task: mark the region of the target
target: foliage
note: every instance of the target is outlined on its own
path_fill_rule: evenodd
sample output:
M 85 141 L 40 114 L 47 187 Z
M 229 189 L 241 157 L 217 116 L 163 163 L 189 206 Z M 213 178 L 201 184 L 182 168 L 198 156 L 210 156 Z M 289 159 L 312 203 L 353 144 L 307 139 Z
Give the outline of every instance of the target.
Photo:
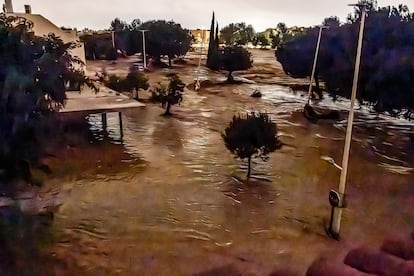
M 173 65 L 172 64 L 172 59 L 186 54 L 189 49 L 191 45 L 192 37 L 189 31 L 181 27 L 181 25 L 172 21 L 156 20 L 158 21 L 148 21 L 142 24 L 140 27 L 142 29 L 148 30 L 145 35 L 146 36 L 147 54 L 153 58 L 154 58 L 156 62 L 160 62 L 161 56 L 167 56 L 169 60 L 169 66 Z
M 110 60 L 115 60 L 117 57 L 116 49 L 112 45 L 112 37 L 111 33 L 103 33 L 99 34 L 95 33 L 96 34 L 86 34 L 81 36 L 80 39 L 84 44 L 85 49 L 85 53 L 86 59 L 91 60 L 99 59 Z
M 251 67 L 253 62 L 251 58 L 251 53 L 245 49 L 239 46 L 233 46 L 229 47 L 226 47 L 219 50 L 218 54 L 219 64 L 219 68 L 228 71 L 228 82 L 233 82 L 234 80 L 232 74 L 232 72 L 240 70 L 245 70 Z
M 161 103 L 162 107 L 166 108 L 165 115 L 170 115 L 170 109 L 172 105 L 180 104 L 183 98 L 182 93 L 184 90 L 185 85 L 179 77 L 175 74 L 169 74 L 169 82 L 168 87 L 160 83 L 159 86 L 155 87 L 151 97 L 152 101 L 156 102 Z
M 136 96 L 137 101 L 138 99 L 138 93 L 139 89 L 147 90 L 149 87 L 148 80 L 143 73 L 136 70 L 131 70 L 125 78 L 122 78 L 116 75 L 109 75 L 108 78 L 105 83 L 106 86 L 114 90 L 119 92 L 126 91 L 131 91 L 135 89 L 137 93 Z
M 207 62 L 206 66 L 211 69 L 214 70 L 218 70 L 219 68 L 219 52 L 218 54 L 219 48 L 219 30 L 218 23 L 215 22 L 215 18 L 214 11 L 213 13 L 210 32 L 210 38 L 208 52 L 207 58 Z M 215 30 L 214 28 L 215 25 Z
M 361 103 L 371 106 L 377 111 L 385 111 L 394 116 L 403 116 L 413 119 L 414 102 L 414 15 L 408 11 L 408 7 L 401 5 L 397 7 L 375 7 L 375 1 L 370 1 L 374 4 L 368 11 L 365 28 L 357 97 Z M 359 21 L 351 20 L 341 26 L 324 31 L 322 38 L 317 70 L 318 76 L 324 81 L 327 91 L 334 97 L 341 96 L 350 98 L 354 68 L 359 26 Z M 317 31 L 313 29 L 305 34 L 283 44 L 276 52 L 277 57 L 286 72 L 293 77 L 300 77 L 309 76 L 313 54 L 316 42 Z M 350 18 L 358 18 L 360 10 L 356 9 Z
M 252 26 L 250 25 L 246 25 L 246 23 L 242 22 L 240 23 L 232 23 L 224 27 L 220 32 L 220 37 L 223 43 L 224 43 L 228 46 L 239 45 L 245 45 L 249 42 L 253 42 L 255 34 L 255 32 Z
M 217 70 L 218 68 L 217 52 L 218 50 L 218 40 L 216 44 L 215 38 L 217 36 L 218 38 L 218 24 L 215 32 L 215 25 L 216 24 L 215 19 L 215 15 L 213 11 L 210 31 L 209 45 L 208 49 L 207 60 L 206 66 L 211 69 L 213 70 Z
M 130 90 L 134 89 L 139 90 L 137 89 L 142 89 L 147 90 L 149 87 L 148 80 L 143 73 L 136 70 L 133 70 L 129 72 L 125 79 L 125 83 L 124 85 L 126 90 L 130 91 Z
M 3 13 L 0 17 L 0 146 L 0 181 L 6 179 L 19 176 L 19 172 L 28 179 L 31 161 L 35 163 L 42 151 L 40 137 L 47 135 L 48 120 L 54 112 L 65 104 L 67 82 L 77 82 L 81 85 L 85 84 L 93 88 L 93 84 L 84 74 L 82 70 L 83 62 L 76 57 L 71 56 L 71 50 L 79 46 L 74 43 L 66 43 L 52 34 L 45 37 L 37 37 L 31 31 L 32 23 L 19 17 L 6 17 Z
M 117 75 L 114 75 L 110 74 L 105 82 L 105 85 L 111 89 L 117 91 L 123 91 L 122 80 L 122 78 Z
M 305 32 L 306 32 L 306 28 L 296 26 L 288 28 L 286 24 L 282 22 L 278 23 L 276 28 L 270 35 L 271 41 L 272 39 L 272 48 L 275 48 L 280 46 L 294 38 L 300 36 Z
M 111 23 L 110 32 L 86 34 L 80 37 L 85 44 L 86 59 L 117 59 L 117 50 L 128 55 L 132 55 L 143 51 L 143 36 L 141 30 L 148 30 L 145 34 L 146 42 L 146 53 L 150 56 L 154 58 L 156 62 L 160 62 L 162 56 L 168 56 L 170 66 L 174 58 L 185 55 L 190 48 L 192 37 L 188 30 L 183 29 L 180 24 L 171 21 L 157 20 L 149 21 L 142 23 L 139 19 L 135 19 L 129 24 L 116 17 Z M 112 40 L 112 35 L 114 38 L 114 43 Z
M 125 21 L 121 21 L 119 18 L 115 18 L 111 23 L 109 28 L 111 31 L 120 32 L 125 30 L 128 29 L 128 25 Z
M 234 116 L 228 127 L 227 127 L 222 135 L 225 145 L 229 151 L 241 159 L 248 159 L 248 178 L 250 175 L 250 163 L 252 157 L 259 157 L 266 162 L 269 153 L 273 152 L 281 148 L 282 144 L 277 137 L 277 128 L 275 124 L 266 113 L 251 112 L 246 114 L 245 116 L 242 115 Z
M 340 19 L 336 16 L 330 16 L 332 17 L 328 17 L 323 20 L 322 25 L 325 26 L 329 27 L 330 28 L 336 28 L 340 26 Z
M 256 46 L 260 46 L 263 48 L 264 48 L 271 45 L 271 39 L 268 33 L 264 32 L 260 32 L 262 33 L 257 33 L 254 38 L 253 45 Z

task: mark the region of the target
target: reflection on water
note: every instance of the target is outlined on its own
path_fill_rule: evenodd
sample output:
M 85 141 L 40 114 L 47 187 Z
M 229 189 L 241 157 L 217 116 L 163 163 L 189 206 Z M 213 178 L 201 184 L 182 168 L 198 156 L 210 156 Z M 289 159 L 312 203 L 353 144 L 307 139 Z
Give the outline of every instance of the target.
M 123 169 L 117 173 L 102 172 L 79 178 L 63 185 L 70 186 L 70 192 L 54 215 L 53 223 L 47 223 L 47 240 L 32 233 L 37 226 L 27 226 L 22 241 L 17 241 L 18 251 L 11 254 L 7 262 L 16 262 L 14 266 L 40 273 L 46 271 L 66 275 L 188 275 L 215 267 L 232 263 L 253 275 L 265 275 L 276 267 L 294 267 L 301 271 L 317 256 L 328 249 L 339 250 L 355 241 L 372 245 L 382 239 L 392 223 L 398 230 L 408 228 L 414 221 L 410 206 L 414 195 L 410 186 L 412 161 L 409 143 L 404 135 L 411 131 L 412 125 L 406 122 L 372 114 L 363 109 L 359 110 L 356 122 L 349 174 L 349 208 L 344 214 L 343 235 L 348 238 L 342 243 L 333 243 L 324 235 L 323 222 L 329 215 L 327 196 L 329 190 L 337 187 L 346 121 L 313 124 L 305 120 L 299 111 L 307 100 L 303 93 L 292 93 L 288 88 L 275 85 L 256 84 L 240 86 L 229 86 L 216 95 L 187 92 L 181 107 L 173 108 L 174 117 L 162 117 L 160 107 L 148 105 L 145 109 L 125 111 L 123 115 L 124 135 L 121 143 L 117 113 L 109 114 L 107 130 L 103 130 L 100 114 L 88 116 L 90 127 L 98 140 L 110 140 L 127 153 L 131 160 L 123 160 Z M 234 113 L 259 110 L 267 111 L 278 124 L 282 141 L 288 144 L 280 152 L 272 154 L 269 161 L 254 160 L 253 170 L 254 177 L 248 187 L 239 179 L 245 175 L 246 165 L 229 154 L 222 142 L 221 133 Z M 260 100 L 248 97 L 256 87 L 264 94 Z M 1 236 L 10 243 L 16 233 L 8 231 Z M 331 99 L 317 103 L 321 107 L 333 108 Z M 346 109 L 347 101 L 340 101 L 334 105 L 341 110 Z M 51 192 L 42 195 L 42 201 L 57 196 Z M 27 254 L 37 256 L 31 261 L 27 261 Z M 7 268 L 10 263 L 0 263 Z

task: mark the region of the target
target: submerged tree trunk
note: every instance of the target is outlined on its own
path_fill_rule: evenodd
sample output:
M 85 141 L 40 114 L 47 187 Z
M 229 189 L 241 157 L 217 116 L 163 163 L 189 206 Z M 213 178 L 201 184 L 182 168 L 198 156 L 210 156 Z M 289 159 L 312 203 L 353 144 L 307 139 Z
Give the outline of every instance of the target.
M 169 63 L 169 67 L 172 67 L 172 60 L 170 56 L 168 56 Z
M 234 77 L 232 75 L 232 71 L 229 71 L 228 75 L 227 82 L 232 83 L 234 82 Z
M 137 91 L 140 91 L 136 88 L 133 88 L 132 93 L 133 98 L 138 101 L 139 101 L 139 92 Z
M 248 168 L 247 175 L 247 179 L 248 181 L 251 175 L 251 156 L 249 156 L 248 159 Z
M 171 115 L 171 114 L 170 110 L 171 106 L 170 102 L 167 102 L 166 110 L 164 114 L 165 115 Z

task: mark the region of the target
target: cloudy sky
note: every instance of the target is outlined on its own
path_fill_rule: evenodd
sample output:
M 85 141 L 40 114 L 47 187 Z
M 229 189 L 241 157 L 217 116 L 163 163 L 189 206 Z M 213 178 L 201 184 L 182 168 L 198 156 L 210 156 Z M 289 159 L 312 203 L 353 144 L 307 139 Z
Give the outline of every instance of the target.
M 130 23 L 134 18 L 138 18 L 142 21 L 158 19 L 174 20 L 186 28 L 209 28 L 213 9 L 221 27 L 233 22 L 245 22 L 253 25 L 256 31 L 262 31 L 268 27 L 275 27 L 278 22 L 284 22 L 289 26 L 307 26 L 320 24 L 325 17 L 336 15 L 344 22 L 347 14 L 353 9 L 346 4 L 356 2 L 349 0 L 217 0 L 207 0 L 203 1 L 191 0 L 106 0 L 71 0 L 67 1 L 57 0 L 13 0 L 14 12 L 24 12 L 24 4 L 32 5 L 32 12 L 43 15 L 59 26 L 98 29 L 108 28 L 112 19 L 118 17 Z M 414 0 L 378 0 L 379 6 L 405 4 L 414 12 Z

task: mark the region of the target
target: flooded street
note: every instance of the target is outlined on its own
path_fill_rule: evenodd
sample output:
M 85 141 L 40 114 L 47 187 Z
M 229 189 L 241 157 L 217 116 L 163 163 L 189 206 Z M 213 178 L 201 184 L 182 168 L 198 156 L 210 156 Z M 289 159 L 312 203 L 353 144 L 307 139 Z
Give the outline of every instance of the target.
M 414 228 L 413 146 L 408 139 L 412 126 L 409 122 L 372 114 L 364 109 L 358 110 L 351 153 L 347 185 L 348 207 L 344 212 L 341 232 L 343 239 L 339 242 L 328 239 L 323 226 L 328 223 L 330 212 L 328 193 L 330 189 L 337 189 L 340 171 L 333 163 L 341 165 L 347 113 L 341 112 L 341 121 L 320 121 L 317 125 L 307 121 L 300 111 L 307 100 L 303 93 L 290 91 L 289 87 L 273 84 L 277 77 L 253 84 L 226 85 L 218 92 L 218 87 L 210 87 L 198 93 L 187 89 L 182 104 L 172 108 L 173 117 L 159 116 L 164 112 L 158 105 L 148 104 L 145 108 L 123 111 L 124 136 L 121 143 L 116 112 L 108 115 L 108 140 L 117 148 L 126 153 L 118 165 L 122 168 L 115 172 L 102 170 L 97 173 L 74 171 L 71 178 L 62 180 L 46 198 L 64 193 L 60 207 L 54 214 L 53 222 L 47 225 L 48 238 L 36 234 L 33 246 L 38 254 L 32 260 L 18 252 L 15 257 L 25 259 L 24 271 L 47 275 L 190 275 L 225 265 L 232 264 L 246 275 L 267 275 L 277 268 L 286 268 L 302 276 L 313 260 L 321 255 L 340 257 L 349 249 L 359 245 L 378 247 L 385 236 L 394 233 L 410 233 Z M 266 111 L 277 124 L 281 139 L 286 145 L 271 155 L 269 161 L 253 160 L 253 182 L 248 187 L 237 181 L 237 177 L 245 177 L 246 163 L 234 158 L 224 146 L 221 135 L 234 114 L 251 110 Z M 91 128 L 98 138 L 102 126 L 99 115 L 89 115 L 88 120 Z M 346 101 L 333 102 L 328 98 L 317 105 L 346 110 L 348 105 Z M 182 76 L 183 82 L 190 83 L 194 78 L 191 67 Z M 259 100 L 249 96 L 256 87 L 264 94 Z

